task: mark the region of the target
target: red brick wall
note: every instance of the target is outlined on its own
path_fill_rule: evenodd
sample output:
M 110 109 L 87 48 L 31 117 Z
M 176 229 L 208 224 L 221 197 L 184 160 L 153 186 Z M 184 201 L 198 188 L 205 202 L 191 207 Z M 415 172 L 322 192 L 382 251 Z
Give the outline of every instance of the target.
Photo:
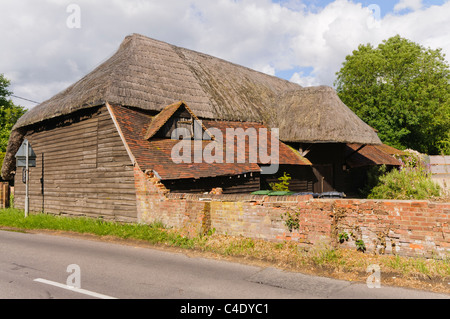
M 168 190 L 159 181 L 157 177 L 150 172 L 143 172 L 136 163 L 134 170 L 135 176 L 135 182 L 137 201 L 137 214 L 138 222 L 150 223 L 161 222 L 165 225 L 178 228 L 185 231 L 187 235 L 196 235 L 202 232 L 205 215 L 204 211 L 205 203 L 197 200 L 195 201 L 184 200 L 180 201 L 172 201 L 167 199 Z
M 185 230 L 187 234 L 195 235 L 215 228 L 217 233 L 276 241 L 294 241 L 306 247 L 323 243 L 333 246 L 340 246 L 356 249 L 355 240 L 363 240 L 368 251 L 409 256 L 444 257 L 450 254 L 450 203 L 437 203 L 425 201 L 392 201 L 340 199 L 313 199 L 309 196 L 291 196 L 277 197 L 244 195 L 170 194 L 155 178 L 145 174 L 136 167 L 135 174 L 138 202 L 138 221 L 148 223 L 159 221 L 166 225 Z M 298 212 L 299 229 L 290 232 L 286 225 L 286 212 L 290 212 L 292 217 Z M 338 236 L 345 233 L 349 235 L 348 241 L 338 243 Z

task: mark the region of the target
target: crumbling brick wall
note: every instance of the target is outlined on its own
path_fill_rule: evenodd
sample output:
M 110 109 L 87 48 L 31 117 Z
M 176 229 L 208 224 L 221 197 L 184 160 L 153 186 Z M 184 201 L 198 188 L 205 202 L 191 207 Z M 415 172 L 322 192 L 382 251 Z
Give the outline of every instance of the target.
M 341 247 L 355 248 L 356 241 L 362 240 L 368 252 L 374 252 L 382 254 L 397 254 L 407 256 L 439 257 L 444 258 L 450 256 L 450 203 L 439 203 L 424 201 L 360 200 L 352 199 L 314 199 L 310 196 L 282 196 L 187 194 L 170 194 L 150 172 L 146 174 L 135 168 L 138 206 L 138 221 L 146 223 L 158 221 L 166 225 L 184 230 L 188 235 L 198 235 L 214 228 L 216 233 L 262 239 L 272 241 L 294 241 L 303 246 L 309 247 L 320 244 Z M 296 221 L 296 226 L 290 231 L 287 225 L 290 218 Z M 347 234 L 347 240 L 339 241 L 340 236 Z

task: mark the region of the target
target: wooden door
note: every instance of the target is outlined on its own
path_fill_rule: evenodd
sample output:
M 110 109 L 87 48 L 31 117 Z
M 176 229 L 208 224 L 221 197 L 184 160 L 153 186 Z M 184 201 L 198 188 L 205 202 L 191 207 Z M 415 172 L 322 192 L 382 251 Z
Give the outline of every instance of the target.
M 334 174 L 333 165 L 331 164 L 316 164 L 313 166 L 313 170 L 317 180 L 314 185 L 314 192 L 316 193 L 320 193 L 334 191 Z

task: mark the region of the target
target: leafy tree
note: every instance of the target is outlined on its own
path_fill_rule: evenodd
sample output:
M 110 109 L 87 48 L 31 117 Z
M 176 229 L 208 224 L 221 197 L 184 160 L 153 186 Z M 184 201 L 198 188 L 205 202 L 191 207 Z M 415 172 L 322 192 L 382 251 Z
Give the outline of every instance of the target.
M 410 148 L 428 154 L 450 154 L 450 68 L 441 49 L 432 50 L 397 35 L 383 42 L 376 48 L 369 44 L 360 46 L 352 54 L 347 56 L 343 66 L 337 74 L 335 84 L 337 92 L 342 101 L 348 106 L 363 120 L 378 131 L 379 136 L 384 143 L 400 149 Z
M 9 80 L 5 78 L 3 74 L 0 74 L 0 167 L 2 166 L 3 160 L 6 150 L 10 133 L 12 128 L 16 122 L 26 111 L 23 107 L 14 105 L 10 98 L 9 98 L 12 93 L 8 89 L 10 82 Z

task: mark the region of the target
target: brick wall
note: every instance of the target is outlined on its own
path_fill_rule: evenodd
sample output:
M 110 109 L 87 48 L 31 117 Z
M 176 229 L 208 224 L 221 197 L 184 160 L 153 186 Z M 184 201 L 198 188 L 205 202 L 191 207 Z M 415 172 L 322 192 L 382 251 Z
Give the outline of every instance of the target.
M 445 257 L 450 254 L 450 203 L 437 203 L 425 201 L 393 201 L 338 199 L 313 199 L 309 196 L 287 196 L 279 197 L 244 195 L 170 194 L 150 172 L 143 173 L 136 167 L 135 174 L 138 202 L 138 220 L 145 223 L 160 222 L 170 226 L 184 230 L 187 234 L 196 235 L 214 228 L 217 233 L 276 241 L 295 241 L 300 245 L 308 247 L 320 244 L 355 248 L 356 240 L 363 240 L 367 251 L 408 256 Z M 288 230 L 286 212 L 298 220 L 299 229 Z M 348 234 L 348 241 L 338 242 L 339 234 Z

